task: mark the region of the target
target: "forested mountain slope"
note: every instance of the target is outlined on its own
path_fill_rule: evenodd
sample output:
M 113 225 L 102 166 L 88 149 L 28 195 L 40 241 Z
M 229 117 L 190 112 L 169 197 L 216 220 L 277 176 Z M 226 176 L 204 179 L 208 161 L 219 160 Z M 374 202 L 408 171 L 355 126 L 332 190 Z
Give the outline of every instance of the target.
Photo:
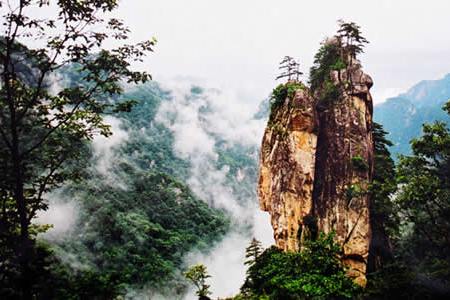
M 189 132 L 189 123 L 183 123 L 184 118 L 194 118 L 201 124 L 213 120 L 218 108 L 211 107 L 211 92 L 196 86 L 184 87 L 182 96 L 154 82 L 127 88 L 127 92 L 118 99 L 106 99 L 113 102 L 128 99 L 137 101 L 131 111 L 105 116 L 113 131 L 113 136 L 95 138 L 91 145 L 86 145 L 84 162 L 80 168 L 80 179 L 51 194 L 50 210 L 42 215 L 37 221 L 44 224 L 49 217 L 49 224 L 54 220 L 54 214 L 69 215 L 73 222 L 68 229 L 60 230 L 61 224 L 57 224 L 42 236 L 55 255 L 51 270 L 58 283 L 49 296 L 57 297 L 80 294 L 82 290 L 89 291 L 90 295 L 107 295 L 122 294 L 144 287 L 163 293 L 169 280 L 176 288 L 169 291 L 180 296 L 185 292 L 186 285 L 179 273 L 185 266 L 184 256 L 194 249 L 206 252 L 214 242 L 220 241 L 230 229 L 230 223 L 242 222 L 251 232 L 252 222 L 248 217 L 236 222 L 245 213 L 246 209 L 255 205 L 255 193 L 253 186 L 256 179 L 256 148 L 252 143 L 235 141 L 233 137 L 225 136 L 210 126 L 210 131 L 202 132 L 211 144 L 193 144 L 194 149 L 186 149 L 178 129 L 187 130 L 192 138 L 199 134 L 200 129 Z M 62 74 L 63 84 L 71 84 L 79 79 L 69 68 Z M 182 101 L 186 111 L 172 110 L 174 101 Z M 209 148 L 206 157 L 199 158 L 196 153 L 202 149 Z M 65 206 L 73 210 L 57 212 L 52 208 Z M 95 288 L 83 286 L 96 282 Z
M 385 102 L 375 106 L 374 115 L 375 121 L 383 125 L 385 129 L 389 133 L 388 137 L 394 144 L 390 149 L 394 158 L 399 154 L 407 154 L 411 153 L 411 148 L 409 142 L 411 139 L 420 135 L 422 131 L 422 124 L 437 120 L 450 121 L 449 116 L 442 110 L 442 106 L 450 99 L 450 74 L 447 74 L 443 79 L 437 80 L 424 80 L 415 85 L 405 93 L 401 94 L 396 97 L 390 98 Z

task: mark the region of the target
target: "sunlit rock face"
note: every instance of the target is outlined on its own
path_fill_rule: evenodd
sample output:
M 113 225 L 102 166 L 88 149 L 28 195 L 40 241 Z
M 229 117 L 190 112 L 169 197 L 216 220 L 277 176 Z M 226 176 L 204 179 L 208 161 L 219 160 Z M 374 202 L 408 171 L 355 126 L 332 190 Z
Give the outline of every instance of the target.
M 287 98 L 284 104 L 272 115 L 264 134 L 260 159 L 259 194 L 261 208 L 271 214 L 271 220 L 274 231 L 274 237 L 278 247 L 285 250 L 298 250 L 299 229 L 302 225 L 303 217 L 312 211 L 312 196 L 315 167 L 315 157 L 317 141 L 317 132 L 318 126 L 314 100 L 307 89 L 298 89 L 293 99 Z
M 318 105 L 307 89 L 298 90 L 292 99 L 286 99 L 285 103 L 272 115 L 263 138 L 260 160 L 259 195 L 261 208 L 270 213 L 276 243 L 279 248 L 286 250 L 297 250 L 301 247 L 302 231 L 305 232 L 305 216 L 309 215 L 313 217 L 320 231 L 327 233 L 332 231 L 336 232 L 336 239 L 342 246 L 343 252 L 342 261 L 349 269 L 348 274 L 359 284 L 364 286 L 366 282 L 366 270 L 371 234 L 369 218 L 369 197 L 367 192 L 368 186 L 372 179 L 373 159 L 372 120 L 372 100 L 369 90 L 373 84 L 371 78 L 361 70 L 360 62 L 354 61 L 346 70 L 334 71 L 331 76 L 335 84 L 340 87 L 341 96 L 324 108 L 318 109 Z

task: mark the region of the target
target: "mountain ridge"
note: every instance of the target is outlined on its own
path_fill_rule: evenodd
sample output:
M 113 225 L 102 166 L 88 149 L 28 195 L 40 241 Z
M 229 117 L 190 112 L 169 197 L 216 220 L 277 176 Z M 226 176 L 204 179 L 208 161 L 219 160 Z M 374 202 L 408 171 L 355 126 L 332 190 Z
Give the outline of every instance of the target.
M 399 154 L 406 155 L 411 154 L 410 141 L 422 133 L 422 124 L 437 121 L 449 121 L 449 116 L 441 109 L 442 105 L 450 99 L 450 72 L 442 78 L 435 80 L 422 80 L 403 93 L 395 97 L 388 98 L 386 101 L 375 106 L 374 111 L 374 120 L 382 125 L 388 133 L 388 137 L 394 144 L 390 149 L 395 159 Z

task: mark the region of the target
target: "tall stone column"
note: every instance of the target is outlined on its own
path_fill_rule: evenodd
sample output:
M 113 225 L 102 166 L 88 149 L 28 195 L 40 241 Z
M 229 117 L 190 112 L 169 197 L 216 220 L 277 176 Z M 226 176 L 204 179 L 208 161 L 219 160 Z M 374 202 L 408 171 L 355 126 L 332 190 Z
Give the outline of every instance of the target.
M 288 98 L 272 115 L 263 137 L 260 159 L 260 165 L 259 186 L 258 190 L 261 209 L 270 212 L 276 246 L 287 251 L 295 251 L 299 249 L 299 231 L 302 226 L 304 216 L 311 213 L 312 205 L 312 196 L 315 168 L 315 157 L 317 141 L 317 117 L 315 109 L 315 102 L 308 89 L 298 89 L 292 99 Z
M 368 188 L 372 179 L 373 161 L 372 119 L 373 108 L 372 99 L 369 90 L 372 85 L 372 79 L 362 71 L 358 62 L 354 62 L 348 69 L 339 71 L 334 71 L 331 75 L 335 85 L 340 87 L 341 91 L 339 99 L 335 99 L 323 110 L 319 112 L 320 126 L 316 159 L 316 170 L 314 183 L 313 214 L 317 220 L 319 230 L 327 233 L 332 231 L 336 232 L 337 241 L 342 245 L 343 251 L 342 262 L 349 267 L 349 276 L 355 279 L 357 283 L 364 286 L 366 282 L 366 269 L 369 252 L 371 233 L 369 217 L 369 200 Z

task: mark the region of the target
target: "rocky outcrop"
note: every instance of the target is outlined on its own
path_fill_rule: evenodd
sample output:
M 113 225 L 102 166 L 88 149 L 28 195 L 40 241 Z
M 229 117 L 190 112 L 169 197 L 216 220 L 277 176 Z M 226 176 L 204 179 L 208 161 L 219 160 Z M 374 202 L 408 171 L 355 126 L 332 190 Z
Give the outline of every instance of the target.
M 373 157 L 372 124 L 372 101 L 369 90 L 372 85 L 372 80 L 368 75 L 363 73 L 358 62 L 354 64 L 346 70 L 333 72 L 331 76 L 335 85 L 341 86 L 341 97 L 332 103 L 324 110 L 319 112 L 320 127 L 316 157 L 316 171 L 314 183 L 314 209 L 313 214 L 317 220 L 319 229 L 325 232 L 335 231 L 337 240 L 342 245 L 343 253 L 342 261 L 349 267 L 349 274 L 359 285 L 365 285 L 365 276 L 368 257 L 371 233 L 369 217 L 369 203 L 368 186 L 372 179 Z
M 371 78 L 361 70 L 360 63 L 354 60 L 348 68 L 338 71 L 332 71 L 331 78 L 335 86 L 339 88 L 339 96 L 326 106 L 318 105 L 307 89 L 298 90 L 292 99 L 286 99 L 285 103 L 273 114 L 264 135 L 261 151 L 259 186 L 260 207 L 270 213 L 277 246 L 285 250 L 297 250 L 301 244 L 303 224 L 307 215 L 313 217 L 319 230 L 327 233 L 332 231 L 336 232 L 336 239 L 342 245 L 343 253 L 342 260 L 349 268 L 349 274 L 359 285 L 365 285 L 365 277 L 371 233 L 369 218 L 369 198 L 367 190 L 372 179 L 373 159 L 372 120 L 372 100 L 369 90 L 373 84 Z
M 315 157 L 317 141 L 317 116 L 315 108 L 315 102 L 308 89 L 298 89 L 292 99 L 288 98 L 272 115 L 263 138 L 260 160 L 259 193 L 260 205 L 263 210 L 270 212 L 272 225 L 274 230 L 274 237 L 278 247 L 285 250 L 299 250 L 298 235 L 304 216 L 310 213 L 312 209 L 312 197 L 315 167 Z

